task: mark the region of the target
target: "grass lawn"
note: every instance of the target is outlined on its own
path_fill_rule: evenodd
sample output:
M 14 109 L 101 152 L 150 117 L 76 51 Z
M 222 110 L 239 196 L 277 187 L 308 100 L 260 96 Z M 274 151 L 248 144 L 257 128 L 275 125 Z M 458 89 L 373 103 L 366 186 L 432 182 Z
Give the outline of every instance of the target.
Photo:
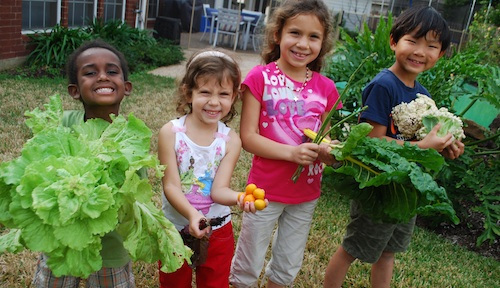
M 422 229 L 417 226 L 409 251 L 397 255 L 393 279 L 391 287 L 486 287 L 500 287 L 500 263 L 493 259 L 480 256 Z M 8 161 L 18 156 L 26 140 L 30 138 L 30 132 L 24 124 L 24 112 L 41 106 L 48 101 L 48 96 L 55 94 L 61 95 L 65 109 L 81 109 L 81 103 L 73 100 L 67 93 L 65 79 L 30 79 L 0 74 L 0 162 Z M 301 270 L 293 287 L 322 287 L 325 268 L 329 260 L 341 241 L 348 218 L 348 202 L 324 187 L 315 215 Z M 175 117 L 174 79 L 146 74 L 135 74 L 130 77 L 134 87 L 131 95 L 123 101 L 121 113 L 125 115 L 132 112 L 149 126 L 153 133 L 151 144 L 151 153 L 156 153 L 157 133 L 163 124 Z M 0 287 L 29 287 L 39 254 L 25 251 L 19 254 L 0 254 Z M 157 264 L 135 263 L 134 268 L 137 287 L 158 287 Z M 343 287 L 369 287 L 369 277 L 370 265 L 364 263 L 354 262 L 350 269 Z M 252 157 L 243 151 L 233 176 L 232 185 L 234 190 L 242 190 L 246 182 L 246 177 Z M 233 221 L 236 238 L 240 228 L 241 212 L 235 210 Z M 156 193 L 154 201 L 160 205 L 161 186 L 158 180 L 152 179 Z M 237 116 L 229 125 L 238 131 L 239 120 Z M 5 233 L 5 228 L 0 227 L 0 233 Z

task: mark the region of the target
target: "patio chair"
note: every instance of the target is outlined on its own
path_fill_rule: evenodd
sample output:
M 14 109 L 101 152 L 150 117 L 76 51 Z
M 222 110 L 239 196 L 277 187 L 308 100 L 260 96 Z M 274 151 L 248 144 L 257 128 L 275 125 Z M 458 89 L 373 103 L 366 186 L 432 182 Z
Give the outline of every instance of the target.
M 250 26 L 249 37 L 251 38 L 252 44 L 254 51 L 257 51 L 258 48 L 260 48 L 264 34 L 265 26 L 265 19 L 264 14 L 260 12 L 247 10 L 243 10 L 242 15 L 246 16 L 250 16 L 254 18 Z
M 210 43 L 212 42 L 211 36 L 213 31 L 211 31 L 212 23 L 210 22 L 215 21 L 215 17 L 213 17 L 212 13 L 217 10 L 213 8 L 211 8 L 209 4 L 203 4 L 203 17 L 202 21 L 204 21 L 204 26 L 203 31 L 199 31 L 204 33 L 202 35 L 199 41 L 203 40 L 204 37 L 207 32 L 210 32 L 209 44 Z
M 213 43 L 214 48 L 217 45 L 218 39 L 220 35 L 224 37 L 226 35 L 234 39 L 234 44 L 233 50 L 237 50 L 236 49 L 240 36 L 244 34 L 243 27 L 244 29 L 244 22 L 241 21 L 241 16 L 239 11 L 237 10 L 223 8 L 219 8 L 217 16 L 217 27 Z
M 264 17 L 261 17 L 255 25 L 251 31 L 250 38 L 251 36 L 252 42 L 252 46 L 254 50 L 255 51 L 256 51 L 261 48 L 262 44 L 265 34 L 265 24 Z

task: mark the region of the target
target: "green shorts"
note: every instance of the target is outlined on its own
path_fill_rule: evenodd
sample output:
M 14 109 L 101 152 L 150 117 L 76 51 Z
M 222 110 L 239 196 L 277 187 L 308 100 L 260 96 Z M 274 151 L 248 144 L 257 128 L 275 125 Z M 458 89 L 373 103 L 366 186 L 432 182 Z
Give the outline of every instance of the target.
M 347 226 L 346 233 L 342 243 L 344 250 L 352 256 L 364 262 L 373 263 L 377 262 L 383 252 L 402 252 L 406 251 L 409 245 L 415 224 L 416 216 L 411 219 L 408 223 L 398 224 L 374 222 L 368 216 L 363 214 L 355 201 L 351 201 L 350 214 L 351 220 Z

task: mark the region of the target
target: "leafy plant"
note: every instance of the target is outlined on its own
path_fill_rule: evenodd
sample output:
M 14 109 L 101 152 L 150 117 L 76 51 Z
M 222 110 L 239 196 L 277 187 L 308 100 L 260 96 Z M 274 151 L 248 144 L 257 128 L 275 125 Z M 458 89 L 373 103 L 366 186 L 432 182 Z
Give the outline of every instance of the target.
M 370 55 L 376 55 L 370 61 L 365 63 L 353 80 L 351 87 L 344 98 L 342 100 L 344 107 L 348 111 L 361 106 L 361 94 L 364 87 L 377 73 L 393 64 L 394 58 L 393 52 L 390 48 L 389 43 L 390 30 L 392 26 L 392 17 L 390 14 L 386 22 L 382 17 L 374 33 L 369 29 L 368 25 L 364 23 L 362 32 L 354 39 L 342 28 L 341 35 L 344 42 L 336 48 L 332 56 L 328 59 L 323 72 L 326 76 L 332 79 L 338 84 L 342 84 L 348 81 L 350 77 L 363 60 Z
M 157 41 L 151 34 L 150 31 L 132 28 L 125 23 L 117 20 L 113 21 L 108 21 L 105 23 L 101 20 L 96 19 L 93 24 L 86 28 L 87 32 L 97 38 L 101 38 L 119 48 L 121 52 L 125 55 L 131 71 L 142 71 L 160 66 L 164 66 L 179 62 L 184 59 L 182 52 L 177 45 L 172 45 L 170 41 L 162 40 Z
M 141 30 L 134 28 L 130 27 L 127 23 L 125 23 L 120 20 L 114 20 L 105 22 L 101 19 L 96 19 L 91 23 L 93 24 L 83 29 L 89 34 L 96 38 L 100 38 L 104 39 L 117 47 L 121 47 L 123 45 L 130 45 L 130 43 L 134 43 L 140 45 L 150 46 L 156 44 L 155 39 L 151 36 L 149 31 L 145 30 Z
M 484 139 L 467 144 L 464 155 L 452 161 L 448 161 L 438 175 L 437 180 L 448 192 L 449 196 L 457 210 L 460 218 L 467 217 L 469 212 L 460 207 L 465 203 L 472 203 L 473 211 L 483 215 L 483 226 L 484 230 L 477 240 L 477 245 L 480 246 L 486 241 L 493 242 L 500 236 L 500 229 L 498 225 L 500 221 L 500 197 L 499 193 L 500 181 L 498 177 L 498 172 L 500 168 L 500 161 L 498 158 L 498 149 L 500 141 L 498 133 Z M 434 219 L 437 225 L 441 219 Z M 486 147 L 483 143 L 489 143 Z
M 492 7 L 488 13 L 487 6 L 474 14 L 474 19 L 469 28 L 467 47 L 475 46 L 486 53 L 485 57 L 482 60 L 481 64 L 494 63 L 497 65 L 500 63 L 500 27 L 499 29 L 500 21 L 500 4 L 496 7 Z
M 158 41 L 146 30 L 135 29 L 120 21 L 109 21 L 105 23 L 101 20 L 95 20 L 92 24 L 84 28 L 68 28 L 58 25 L 41 33 L 28 35 L 30 38 L 30 45 L 35 46 L 28 58 L 27 64 L 33 76 L 39 75 L 41 70 L 50 76 L 63 76 L 66 62 L 69 55 L 85 41 L 93 39 L 100 38 L 114 46 L 123 53 L 128 62 L 130 71 L 133 72 L 144 71 L 148 69 L 175 64 L 184 59 L 183 53 L 179 46 L 174 45 L 170 42 L 163 40 Z
M 442 213 L 455 223 L 459 221 L 444 188 L 440 187 L 433 179 L 432 175 L 441 169 L 444 160 L 437 151 L 430 149 L 422 149 L 408 143 L 402 145 L 383 139 L 366 137 L 373 127 L 367 123 L 361 123 L 353 127 L 346 141 L 340 144 L 331 144 L 332 153 L 341 164 L 338 168 L 326 167 L 324 182 L 333 187 L 335 191 L 359 202 L 362 210 L 376 220 L 386 222 L 401 223 L 409 221 L 415 214 L 428 215 Z M 328 174 L 335 174 L 327 178 Z
M 48 264 L 56 276 L 71 275 L 85 278 L 102 267 L 101 250 L 101 237 L 115 229 L 123 238 L 125 246 L 133 260 L 152 263 L 161 260 L 165 272 L 176 271 L 191 255 L 191 250 L 185 246 L 175 227 L 152 202 L 153 191 L 147 177 L 138 176 L 146 169 L 152 169 L 158 179 L 162 176 L 164 167 L 160 165 L 156 156 L 149 153 L 151 132 L 145 124 L 131 114 L 128 118 L 116 116 L 111 124 L 102 119 L 91 119 L 82 124 L 69 128 L 62 125 L 63 110 L 60 96 L 52 96 L 44 111 L 37 109 L 25 114 L 30 118 L 25 122 L 35 135 L 26 143 L 19 157 L 11 161 L 0 163 L 0 222 L 11 229 L 9 233 L 0 237 L 0 253 L 6 251 L 19 252 L 23 246 L 33 251 L 43 252 L 49 256 Z
M 52 69 L 55 73 L 60 75 L 65 65 L 67 57 L 79 46 L 86 40 L 90 39 L 91 35 L 80 29 L 69 29 L 58 24 L 49 30 L 46 30 L 42 33 L 30 34 L 26 35 L 30 38 L 30 46 L 35 47 L 28 56 L 26 64 L 35 69 Z

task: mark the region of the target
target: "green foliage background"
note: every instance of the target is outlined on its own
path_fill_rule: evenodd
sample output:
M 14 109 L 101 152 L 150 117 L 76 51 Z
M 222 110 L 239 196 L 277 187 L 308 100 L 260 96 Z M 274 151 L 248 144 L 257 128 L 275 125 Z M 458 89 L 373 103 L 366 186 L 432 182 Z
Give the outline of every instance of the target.
M 184 59 L 183 53 L 178 45 L 173 45 L 170 41 L 163 39 L 156 39 L 152 36 L 150 31 L 133 28 L 118 20 L 103 22 L 97 18 L 93 23 L 87 27 L 69 28 L 58 25 L 42 33 L 28 34 L 33 51 L 29 54 L 24 68 L 21 73 L 31 75 L 63 76 L 67 57 L 78 47 L 85 41 L 99 38 L 111 44 L 121 51 L 127 60 L 129 66 L 130 72 L 138 72 L 162 66 L 166 66 L 178 63 Z
M 485 37 L 471 37 L 465 49 L 457 51 L 452 48 L 452 55 L 442 57 L 433 68 L 419 75 L 418 81 L 429 90 L 438 107 L 447 107 L 458 116 L 462 116 L 467 111 L 452 111 L 453 104 L 467 93 L 464 87 L 465 83 L 477 87 L 477 92 L 471 96 L 472 102 L 479 100 L 487 101 L 492 106 L 500 110 L 500 69 L 498 61 L 499 53 L 499 28 L 484 22 L 484 18 L 477 17 L 471 25 L 471 34 Z M 499 166 L 498 149 L 500 143 L 498 133 L 485 127 L 484 133 L 488 141 L 473 142 L 466 138 L 466 153 L 458 159 L 451 161 L 436 175 L 436 181 L 446 189 L 459 218 L 466 218 L 470 212 L 461 206 L 473 202 L 474 211 L 484 215 L 484 231 L 477 241 L 478 246 L 487 241 L 494 242 L 500 235 L 500 229 L 498 224 L 500 220 L 500 178 L 496 177 Z M 341 34 L 342 41 L 328 61 L 323 73 L 335 81 L 340 91 L 363 59 L 375 52 L 377 57 L 363 65 L 359 73 L 355 75 L 354 80 L 342 100 L 345 108 L 345 112 L 334 116 L 331 122 L 335 122 L 361 105 L 361 95 L 363 89 L 373 77 L 383 69 L 391 66 L 394 62 L 394 56 L 389 44 L 390 30 L 392 26 L 392 18 L 390 14 L 386 21 L 382 17 L 376 30 L 372 32 L 366 24 L 356 38 L 352 37 L 343 30 Z M 333 131 L 332 139 L 344 140 L 349 131 L 350 125 L 345 126 Z M 447 219 L 434 217 L 436 225 Z M 356 124 L 355 118 L 348 124 Z

